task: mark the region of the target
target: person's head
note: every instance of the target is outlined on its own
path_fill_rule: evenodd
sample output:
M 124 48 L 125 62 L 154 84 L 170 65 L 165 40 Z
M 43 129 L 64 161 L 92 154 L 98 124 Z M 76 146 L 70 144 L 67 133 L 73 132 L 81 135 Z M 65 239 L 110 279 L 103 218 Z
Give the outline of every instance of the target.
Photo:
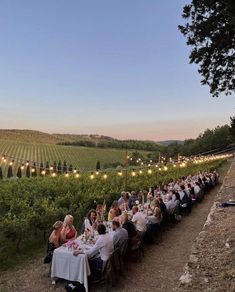
M 88 212 L 87 217 L 90 221 L 95 221 L 97 216 L 97 214 L 96 210 L 92 209 Z
M 151 207 L 155 208 L 156 207 L 160 208 L 160 204 L 158 200 L 156 199 L 154 199 L 151 204 Z
M 113 202 L 111 208 L 116 209 L 118 208 L 118 201 L 116 200 L 114 201 Z
M 115 231 L 118 227 L 119 229 L 120 225 L 119 221 L 113 220 L 112 223 L 112 229 Z
M 126 192 L 124 191 L 121 192 L 121 197 L 123 197 L 124 198 L 126 194 Z
M 172 200 L 172 196 L 169 194 L 167 194 L 166 197 L 167 201 L 171 201 Z
M 64 224 L 67 226 L 72 226 L 73 224 L 73 216 L 69 214 L 65 216 L 64 220 Z
M 180 201 L 180 196 L 178 192 L 175 192 L 174 195 L 175 195 L 175 199 L 179 201 Z
M 63 225 L 63 222 L 61 221 L 57 221 L 53 224 L 52 228 L 53 226 L 53 229 L 57 231 L 62 229 Z
M 105 234 L 106 232 L 106 228 L 104 224 L 100 223 L 97 228 L 98 233 L 101 234 Z
M 133 206 L 132 209 L 132 211 L 133 215 L 137 213 L 138 211 L 138 207 L 137 206 Z
M 96 211 L 96 212 L 103 213 L 104 211 L 104 206 L 101 204 L 97 204 Z
M 180 186 L 181 190 L 185 190 L 185 187 L 186 186 L 182 185 Z
M 124 199 L 126 201 L 128 201 L 130 196 L 129 197 L 129 193 L 125 192 Z
M 128 216 L 127 212 L 123 212 L 121 216 L 122 218 L 122 222 L 123 224 L 128 221 Z

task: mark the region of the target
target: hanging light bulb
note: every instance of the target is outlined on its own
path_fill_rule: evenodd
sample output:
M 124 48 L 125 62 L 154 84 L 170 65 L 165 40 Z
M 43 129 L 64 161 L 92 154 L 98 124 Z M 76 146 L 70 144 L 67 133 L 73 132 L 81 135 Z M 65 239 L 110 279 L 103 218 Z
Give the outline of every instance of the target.
M 105 172 L 103 175 L 104 180 L 105 179 L 107 179 L 107 174 Z
M 136 176 L 136 173 L 134 169 L 133 169 L 131 174 L 133 177 Z
M 47 171 L 43 170 L 41 172 L 42 176 L 45 176 L 46 172 Z
M 117 175 L 118 173 L 118 176 L 122 176 L 123 175 L 122 171 L 118 171 Z
M 52 174 L 52 177 L 55 177 L 56 175 L 56 173 L 54 171 Z
M 139 174 L 142 174 L 143 173 L 141 169 L 139 170 Z
M 93 181 L 94 177 L 93 171 L 90 176 L 90 180 L 91 178 Z
M 80 177 L 80 173 L 78 171 L 75 175 L 76 178 L 79 178 Z
M 74 167 L 73 173 L 76 174 L 77 173 L 77 169 L 75 168 Z
M 148 174 L 152 174 L 152 171 L 149 167 L 148 172 Z

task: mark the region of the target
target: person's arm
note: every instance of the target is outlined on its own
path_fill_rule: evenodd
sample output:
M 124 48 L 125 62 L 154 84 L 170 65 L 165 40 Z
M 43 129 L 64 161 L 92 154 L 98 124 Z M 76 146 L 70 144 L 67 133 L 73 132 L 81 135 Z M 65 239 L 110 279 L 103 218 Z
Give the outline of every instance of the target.
M 61 232 L 60 236 L 61 240 L 62 243 L 66 242 L 66 227 L 63 227 L 61 231 Z
M 73 255 L 77 256 L 79 254 L 84 253 L 89 257 L 87 258 L 92 258 L 94 256 L 98 253 L 99 253 L 99 250 L 104 246 L 104 242 L 103 242 L 102 238 L 99 237 L 96 242 L 94 246 L 90 249 L 83 252 L 79 251 L 74 251 Z

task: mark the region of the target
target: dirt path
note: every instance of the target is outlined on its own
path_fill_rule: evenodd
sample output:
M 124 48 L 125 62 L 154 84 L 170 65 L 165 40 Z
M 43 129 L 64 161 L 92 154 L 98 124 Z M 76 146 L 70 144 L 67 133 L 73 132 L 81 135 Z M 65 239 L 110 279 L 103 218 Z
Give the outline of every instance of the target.
M 168 230 L 163 233 L 161 241 L 158 245 L 149 245 L 145 247 L 145 256 L 140 263 L 131 263 L 129 268 L 128 273 L 112 291 L 159 291 L 163 292 L 174 291 L 174 287 L 178 285 L 180 276 L 191 252 L 191 248 L 198 234 L 201 230 L 206 220 L 207 216 L 214 201 L 215 196 L 220 186 L 216 186 L 210 193 L 206 195 L 202 203 L 195 206 L 189 216 L 184 216 L 181 222 L 173 226 Z M 28 292 L 35 291 L 64 291 L 64 283 L 59 283 L 55 286 L 51 286 L 50 278 L 48 274 L 48 266 L 42 265 L 42 258 L 32 260 L 23 266 L 17 267 L 17 270 L 2 273 L 0 277 L 0 291 L 4 292 L 13 291 L 15 292 L 20 291 Z M 228 169 L 230 163 L 226 163 L 220 170 L 222 180 Z M 98 291 L 96 288 L 91 291 Z

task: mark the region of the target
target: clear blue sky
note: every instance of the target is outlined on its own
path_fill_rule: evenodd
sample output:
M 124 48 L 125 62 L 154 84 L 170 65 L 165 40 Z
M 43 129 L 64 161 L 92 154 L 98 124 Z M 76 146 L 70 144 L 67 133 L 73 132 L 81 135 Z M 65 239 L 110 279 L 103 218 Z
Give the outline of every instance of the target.
M 98 133 L 120 138 L 133 138 L 159 140 L 170 139 L 183 139 L 196 136 L 206 128 L 229 123 L 229 117 L 234 114 L 234 96 L 215 98 L 210 97 L 208 88 L 200 85 L 200 78 L 195 65 L 189 65 L 188 59 L 189 49 L 184 38 L 177 29 L 177 25 L 183 23 L 181 16 L 183 5 L 190 1 L 124 0 L 14 0 L 1 0 L 0 16 L 0 128 L 34 129 L 48 132 L 73 133 Z

